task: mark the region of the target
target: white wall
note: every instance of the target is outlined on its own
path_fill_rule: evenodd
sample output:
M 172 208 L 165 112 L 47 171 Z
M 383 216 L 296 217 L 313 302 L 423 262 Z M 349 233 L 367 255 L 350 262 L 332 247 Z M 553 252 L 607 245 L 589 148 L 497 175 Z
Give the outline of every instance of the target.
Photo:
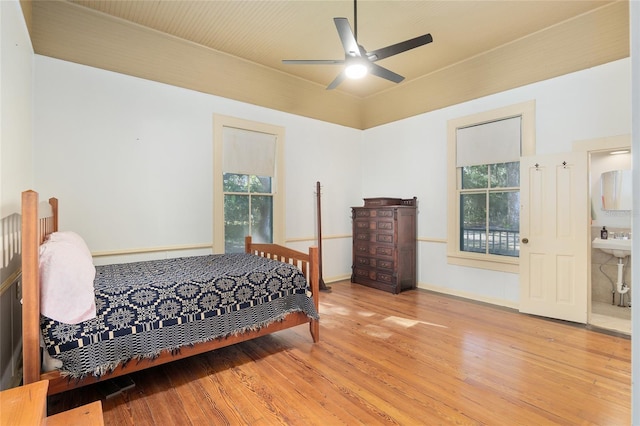
M 279 125 L 286 128 L 287 238 L 295 249 L 311 244 L 315 234 L 315 181 L 323 183 L 324 278 L 350 276 L 351 246 L 350 206 L 362 205 L 361 198 L 378 196 L 419 197 L 418 236 L 418 285 L 508 306 L 517 306 L 519 295 L 518 275 L 448 265 L 446 258 L 446 232 L 448 216 L 446 200 L 446 127 L 450 119 L 534 99 L 536 103 L 537 154 L 571 151 L 573 141 L 630 133 L 630 60 L 629 58 L 363 131 L 351 129 L 212 96 L 36 55 L 35 92 L 35 122 L 36 188 L 47 196 L 54 194 L 61 198 L 61 228 L 82 232 L 93 251 L 210 243 L 212 239 L 212 114 L 217 113 Z
M 418 275 L 419 286 L 505 305 L 517 307 L 519 298 L 519 282 L 517 274 L 503 273 L 449 265 L 446 259 L 447 220 L 450 216 L 447 210 L 447 132 L 447 121 L 464 116 L 531 100 L 536 101 L 536 154 L 570 152 L 574 141 L 631 133 L 630 90 L 630 59 L 624 59 L 615 62 L 486 97 L 364 131 L 361 152 L 363 174 L 362 181 L 363 197 L 378 196 L 418 197 L 419 210 L 418 221 L 419 248 Z
M 15 0 L 0 2 L 0 136 L 0 218 L 20 211 L 20 193 L 33 184 L 32 147 L 32 94 L 33 50 L 19 2 Z
M 325 258 L 325 276 L 343 275 L 350 266 L 350 230 L 349 207 L 360 201 L 360 166 L 357 161 L 361 131 L 263 108 L 193 91 L 36 55 L 35 60 L 35 140 L 36 188 L 43 197 L 60 197 L 61 219 L 60 228 L 80 232 L 93 252 L 157 247 L 212 244 L 213 117 L 214 113 L 267 123 L 285 127 L 286 225 L 286 239 L 302 239 L 290 245 L 303 249 L 316 242 L 316 181 L 323 184 L 323 236 L 342 235 L 347 237 L 328 242 L 335 250 L 324 248 Z
M 3 285 L 3 290 L 0 294 L 0 389 L 5 389 L 20 384 L 21 312 L 17 280 L 5 281 L 20 268 L 20 255 L 14 244 L 16 237 L 15 233 L 19 226 L 18 218 L 12 214 L 20 212 L 21 191 L 30 187 L 33 181 L 32 152 L 32 87 L 33 51 L 19 1 L 0 1 L 0 216 L 4 232 L 0 244 L 0 281 Z M 4 231 L 14 233 L 6 240 Z

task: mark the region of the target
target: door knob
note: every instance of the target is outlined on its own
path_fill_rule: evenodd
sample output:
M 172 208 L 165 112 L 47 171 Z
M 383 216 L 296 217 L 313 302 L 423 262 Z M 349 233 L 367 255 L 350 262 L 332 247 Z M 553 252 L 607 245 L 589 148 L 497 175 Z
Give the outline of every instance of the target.
M 523 244 L 527 244 L 529 242 L 528 238 L 524 238 L 521 240 Z

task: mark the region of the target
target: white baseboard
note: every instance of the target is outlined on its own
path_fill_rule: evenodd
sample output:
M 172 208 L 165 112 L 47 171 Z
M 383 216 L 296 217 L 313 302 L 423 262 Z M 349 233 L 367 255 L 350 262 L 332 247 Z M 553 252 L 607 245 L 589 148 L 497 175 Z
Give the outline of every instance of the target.
M 459 297 L 476 301 L 518 310 L 519 308 L 518 304 L 511 301 L 483 296 L 468 292 L 450 289 L 451 288 L 442 287 L 424 283 L 418 283 L 417 287 L 423 289 L 453 296 Z

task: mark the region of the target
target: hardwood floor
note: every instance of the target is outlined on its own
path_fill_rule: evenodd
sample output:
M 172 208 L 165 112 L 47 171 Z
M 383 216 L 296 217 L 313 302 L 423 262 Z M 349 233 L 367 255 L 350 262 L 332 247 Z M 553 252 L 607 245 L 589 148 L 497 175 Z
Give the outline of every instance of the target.
M 274 424 L 303 425 L 365 424 L 434 425 L 439 424 L 536 425 L 561 424 L 630 425 L 631 383 L 631 341 L 627 338 L 605 334 L 574 325 L 521 314 L 513 311 L 420 290 L 413 290 L 395 295 L 346 282 L 332 284 L 332 293 L 320 293 L 321 330 L 320 343 L 313 344 L 307 327 L 302 326 L 191 358 L 132 374 L 136 387 L 103 402 L 105 425 L 270 425 Z M 49 415 L 102 398 L 98 384 L 49 397 Z

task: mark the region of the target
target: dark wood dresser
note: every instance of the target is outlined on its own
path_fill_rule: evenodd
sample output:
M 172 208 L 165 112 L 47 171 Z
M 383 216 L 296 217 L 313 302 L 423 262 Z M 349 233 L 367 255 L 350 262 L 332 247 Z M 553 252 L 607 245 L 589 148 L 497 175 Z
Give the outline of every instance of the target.
M 390 198 L 365 198 L 363 207 L 352 207 L 353 231 L 353 257 L 351 282 L 361 284 L 397 294 L 404 290 L 416 288 L 416 216 L 417 198 L 412 199 Z

